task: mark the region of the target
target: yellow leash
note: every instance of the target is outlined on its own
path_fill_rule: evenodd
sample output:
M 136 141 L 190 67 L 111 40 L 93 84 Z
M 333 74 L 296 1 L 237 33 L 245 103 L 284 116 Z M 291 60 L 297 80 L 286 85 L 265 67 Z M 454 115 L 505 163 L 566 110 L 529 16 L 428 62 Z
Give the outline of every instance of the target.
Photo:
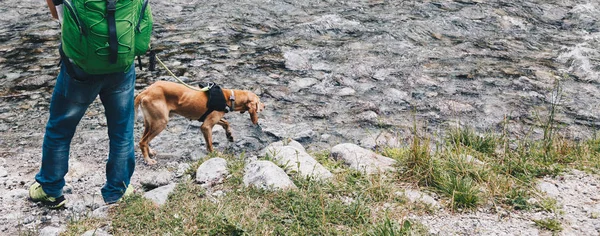
M 212 87 L 211 85 L 204 87 L 200 89 L 193 87 L 187 84 L 181 80 L 176 76 L 172 72 L 158 57 L 156 54 L 155 57 L 160 64 L 167 70 L 169 74 L 179 82 L 185 86 L 193 90 L 198 91 L 206 92 L 207 91 Z

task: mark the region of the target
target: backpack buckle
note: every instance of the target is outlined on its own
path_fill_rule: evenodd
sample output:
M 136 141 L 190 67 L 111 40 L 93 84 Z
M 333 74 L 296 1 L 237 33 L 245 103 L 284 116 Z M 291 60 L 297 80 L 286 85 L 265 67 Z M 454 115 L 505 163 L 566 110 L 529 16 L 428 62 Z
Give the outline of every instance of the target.
M 115 12 L 116 10 L 116 6 L 117 0 L 107 0 L 107 12 Z

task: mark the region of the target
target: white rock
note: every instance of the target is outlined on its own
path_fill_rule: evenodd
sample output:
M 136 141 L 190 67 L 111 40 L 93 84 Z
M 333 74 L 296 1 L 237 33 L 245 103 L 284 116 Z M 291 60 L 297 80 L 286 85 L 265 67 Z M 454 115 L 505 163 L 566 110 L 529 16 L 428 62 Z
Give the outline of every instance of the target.
M 558 197 L 560 194 L 560 192 L 556 185 L 548 182 L 543 181 L 539 183 L 538 182 L 537 189 L 547 194 L 548 196 L 553 197 Z
M 112 235 L 102 229 L 98 228 L 99 229 L 89 230 L 87 231 L 82 234 L 81 236 L 110 236 Z
M 4 199 L 10 199 L 15 200 L 28 198 L 29 194 L 28 190 L 24 189 L 13 189 L 6 194 Z
M 441 205 L 432 197 L 422 192 L 415 190 L 407 189 L 403 192 L 396 192 L 395 194 L 399 196 L 403 196 L 407 198 L 410 202 L 421 202 L 433 207 L 440 209 Z
M 485 162 L 482 161 L 470 155 L 465 155 L 463 154 L 459 156 L 464 159 L 466 162 L 481 166 L 481 165 L 485 165 Z
M 146 192 L 143 196 L 148 199 L 160 206 L 164 204 L 167 200 L 170 193 L 175 189 L 176 185 L 177 184 L 173 183 L 168 185 L 159 187 L 150 191 Z
M 266 156 L 268 153 L 269 155 L 278 149 L 284 146 L 291 146 L 299 150 L 306 152 L 305 148 L 298 142 L 292 139 L 286 139 L 286 140 L 274 142 L 270 144 L 259 152 L 259 156 Z
M 191 166 L 187 163 L 180 163 L 178 166 L 178 168 L 175 174 L 175 177 L 178 178 L 182 177 L 185 173 L 190 167 Z
M 346 96 L 354 95 L 356 92 L 355 90 L 349 87 L 345 87 L 345 88 L 340 89 L 337 93 L 336 95 L 341 97 Z
M 296 149 L 295 147 L 289 146 L 282 146 L 284 147 L 277 148 L 270 153 L 270 156 L 273 156 L 273 160 L 278 164 L 285 167 L 286 170 L 290 170 L 298 172 L 302 177 L 312 177 L 318 180 L 324 180 L 329 179 L 333 177 L 332 173 L 315 160 L 314 158 L 304 151 Z
M 171 177 L 172 179 L 173 175 L 170 171 L 162 170 L 164 171 L 160 171 L 157 173 L 152 173 L 145 176 L 140 180 L 140 183 L 144 186 L 148 188 L 154 188 L 162 186 L 167 185 L 171 182 Z
M 370 121 L 372 122 L 377 120 L 378 116 L 376 112 L 372 111 L 366 111 L 359 114 L 358 113 L 359 120 L 364 121 Z
M 4 167 L 0 166 L 0 177 L 6 177 L 8 176 L 8 172 Z
M 245 186 L 252 186 L 264 189 L 271 190 L 279 190 L 284 189 L 297 188 L 287 175 L 284 170 L 279 167 L 273 163 L 269 161 L 256 161 L 248 164 L 244 169 L 245 173 L 243 179 Z
M 108 211 L 110 210 L 111 206 L 109 205 L 104 205 L 106 206 L 102 206 L 92 211 L 91 216 L 89 217 L 99 219 L 104 219 L 108 218 Z
M 61 235 L 59 234 L 65 230 L 65 228 L 63 227 L 58 227 L 49 226 L 42 228 L 39 232 L 39 236 L 56 236 Z
M 349 143 L 342 144 L 335 145 L 331 150 L 331 157 L 336 160 L 342 160 L 344 164 L 348 166 L 353 169 L 364 172 L 368 174 L 373 174 L 379 172 L 383 172 L 388 170 L 392 170 L 394 169 L 393 165 L 397 162 L 395 160 L 375 153 L 369 150 L 363 148 L 357 145 Z
M 205 186 L 209 187 L 221 183 L 224 179 L 229 173 L 227 166 L 227 161 L 222 158 L 211 158 L 201 164 L 198 168 L 196 172 L 196 182 Z

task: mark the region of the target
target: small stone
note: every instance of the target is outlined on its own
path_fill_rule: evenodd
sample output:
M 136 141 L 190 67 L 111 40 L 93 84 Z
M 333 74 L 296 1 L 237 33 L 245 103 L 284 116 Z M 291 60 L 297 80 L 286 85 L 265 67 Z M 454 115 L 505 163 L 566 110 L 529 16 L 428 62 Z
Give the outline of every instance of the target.
M 110 236 L 112 235 L 102 229 L 98 228 L 99 229 L 89 230 L 87 231 L 82 234 L 81 236 Z
M 537 187 L 540 191 L 545 192 L 548 196 L 553 197 L 558 197 L 560 194 L 560 192 L 556 185 L 548 182 L 543 181 L 543 182 L 538 183 Z
M 91 218 L 101 219 L 105 219 L 108 218 L 108 213 L 111 207 L 111 205 L 107 205 L 100 207 L 91 212 Z
M 178 178 L 182 177 L 185 173 L 190 167 L 191 166 L 187 163 L 180 163 L 178 166 L 178 168 L 175 174 L 175 177 Z
M 62 192 L 63 190 L 63 194 L 72 194 L 73 192 L 73 186 L 72 186 L 69 184 L 65 184 L 65 187 L 64 185 Z
M 340 89 L 337 93 L 336 95 L 341 97 L 346 96 L 354 95 L 357 92 L 354 89 L 347 87 Z
M 8 176 L 8 172 L 4 167 L 0 166 L 0 177 L 6 177 Z
M 217 197 L 221 197 L 226 195 L 225 192 L 221 191 L 223 190 L 219 190 L 214 192 L 213 191 L 212 196 Z

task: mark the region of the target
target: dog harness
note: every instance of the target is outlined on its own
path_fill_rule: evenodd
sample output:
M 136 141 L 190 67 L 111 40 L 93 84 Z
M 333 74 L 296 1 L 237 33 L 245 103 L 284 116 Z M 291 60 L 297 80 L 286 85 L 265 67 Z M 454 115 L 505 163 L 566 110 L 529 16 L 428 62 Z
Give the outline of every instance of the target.
M 208 109 L 198 120 L 202 123 L 208 115 L 214 111 L 223 111 L 227 113 L 234 110 L 235 106 L 235 96 L 233 90 L 231 90 L 231 94 L 229 98 L 231 102 L 231 106 L 228 106 L 223 92 L 219 85 L 213 84 L 214 85 L 209 85 L 210 89 L 206 92 L 208 97 L 207 107 Z

